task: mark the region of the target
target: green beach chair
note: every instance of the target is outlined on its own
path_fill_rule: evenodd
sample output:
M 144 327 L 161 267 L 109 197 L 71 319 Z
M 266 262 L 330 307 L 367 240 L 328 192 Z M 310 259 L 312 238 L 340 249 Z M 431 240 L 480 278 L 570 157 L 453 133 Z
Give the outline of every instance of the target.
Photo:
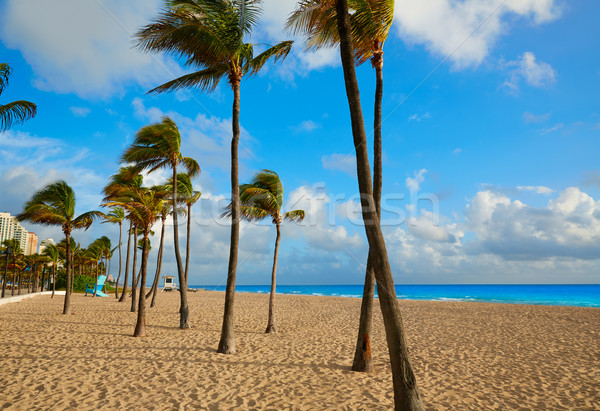
M 107 297 L 109 296 L 101 291 L 108 276 L 102 275 L 98 277 L 95 289 L 96 289 L 96 296 L 103 297 Z M 94 288 L 92 284 L 91 289 L 86 282 L 85 291 L 85 295 L 87 296 L 89 292 L 93 297 L 94 292 Z

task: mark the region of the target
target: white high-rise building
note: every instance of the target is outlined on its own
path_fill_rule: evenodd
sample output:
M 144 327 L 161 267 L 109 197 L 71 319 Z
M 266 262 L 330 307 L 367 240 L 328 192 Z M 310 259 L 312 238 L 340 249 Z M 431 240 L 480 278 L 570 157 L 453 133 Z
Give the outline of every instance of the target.
M 53 239 L 49 238 L 47 239 L 45 239 L 40 242 L 39 250 L 39 254 L 43 254 L 44 251 L 47 246 L 52 245 L 56 245 L 56 243 Z
M 0 212 L 0 243 L 8 239 L 14 239 L 18 241 L 22 252 L 26 255 L 33 254 L 37 251 L 37 235 L 28 232 L 16 219 L 16 217 L 12 216 L 8 213 L 4 212 Z

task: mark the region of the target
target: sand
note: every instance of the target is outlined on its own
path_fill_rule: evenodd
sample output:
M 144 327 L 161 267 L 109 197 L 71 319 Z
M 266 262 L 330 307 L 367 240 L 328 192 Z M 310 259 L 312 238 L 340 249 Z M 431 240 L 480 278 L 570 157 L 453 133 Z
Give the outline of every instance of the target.
M 237 355 L 216 354 L 220 332 L 224 294 L 217 292 L 190 293 L 192 329 L 178 330 L 178 293 L 160 293 L 158 306 L 148 312 L 148 338 L 132 338 L 137 314 L 129 312 L 130 304 L 118 303 L 112 298 L 95 298 L 73 295 L 73 315 L 61 315 L 63 297 L 42 296 L 0 306 L 0 408 L 7 409 L 279 409 L 392 409 L 393 403 L 391 376 L 380 312 L 376 310 L 372 343 L 376 372 L 368 375 L 350 371 L 360 304 L 359 299 L 277 295 L 278 335 L 265 335 L 268 295 L 239 294 L 235 297 Z M 411 356 L 426 409 L 600 409 L 600 309 L 455 302 L 401 301 Z

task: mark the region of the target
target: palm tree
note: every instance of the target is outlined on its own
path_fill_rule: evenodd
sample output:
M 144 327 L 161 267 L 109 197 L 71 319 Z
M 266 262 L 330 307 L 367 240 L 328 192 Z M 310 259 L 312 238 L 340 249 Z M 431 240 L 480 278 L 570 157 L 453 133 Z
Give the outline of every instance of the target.
M 115 292 L 115 298 L 118 298 L 118 287 L 121 275 L 122 269 L 121 247 L 122 241 L 121 242 L 122 232 L 122 223 L 125 218 L 125 213 L 122 207 L 111 207 L 111 211 L 106 214 L 106 222 L 120 225 L 119 226 L 119 240 L 118 245 L 119 261 L 119 265 L 118 276 L 116 281 Z
M 15 285 L 14 283 L 15 279 L 16 263 L 17 258 L 22 252 L 19 241 L 15 239 L 7 239 L 2 242 L 5 247 L 5 251 L 10 248 L 12 256 L 13 263 L 12 278 L 11 285 L 12 283 L 11 291 L 11 295 L 14 295 L 14 289 Z M 5 296 L 6 278 L 4 278 L 2 286 L 1 297 L 4 298 Z M 6 264 L 5 271 L 5 277 L 8 267 L 8 254 L 5 262 Z
M 71 232 L 75 229 L 88 229 L 95 218 L 101 218 L 103 213 L 96 211 L 87 212 L 75 217 L 76 198 L 73 190 L 66 182 L 61 180 L 48 185 L 34 194 L 30 200 L 26 203 L 23 212 L 17 216 L 17 221 L 27 221 L 44 225 L 60 225 L 64 234 L 66 242 L 66 255 L 70 256 L 70 238 Z M 70 314 L 70 295 L 68 287 L 65 296 L 63 314 Z M 67 287 L 71 282 L 71 265 L 68 257 L 66 260 L 66 267 Z
M 172 205 L 170 201 L 163 201 L 163 207 L 160 211 L 161 225 L 161 232 L 159 248 L 158 250 L 155 275 L 151 289 L 146 296 L 147 299 L 152 295 L 150 307 L 154 307 L 156 303 L 156 299 L 162 264 L 163 253 L 166 221 L 168 216 L 173 209 Z M 155 190 L 167 191 L 169 192 L 173 190 L 165 185 L 162 186 L 156 186 L 152 188 Z M 165 193 L 164 197 L 166 197 Z
M 373 190 L 366 141 L 366 136 L 354 63 L 354 55 L 350 21 L 348 9 L 348 0 L 336 0 L 336 9 L 338 30 L 340 38 L 340 52 L 350 113 L 354 143 L 357 161 L 357 169 L 359 189 L 361 196 L 362 215 L 369 244 L 377 286 L 380 304 L 384 322 L 393 378 L 395 405 L 396 410 L 424 410 L 419 394 L 416 379 L 409 361 L 408 349 L 405 338 L 401 314 L 399 308 L 384 238 L 382 233 L 378 216 L 374 206 Z
M 103 200 L 105 202 L 114 200 L 118 198 L 122 201 L 126 201 L 121 197 L 126 196 L 126 188 L 141 188 L 143 184 L 143 177 L 135 170 L 131 167 L 120 167 L 118 173 L 110 177 L 109 182 L 103 189 L 105 196 Z M 133 222 L 128 218 L 130 222 L 128 232 L 127 230 L 128 236 L 125 267 L 125 273 L 122 293 L 119 302 L 124 302 L 127 297 L 127 292 L 129 271 L 129 267 L 131 243 L 131 236 L 133 232 Z M 117 284 L 117 291 L 118 289 L 118 282 Z
M 269 60 L 284 60 L 292 48 L 292 41 L 285 41 L 269 48 L 254 58 L 254 44 L 244 42 L 244 36 L 250 35 L 257 22 L 261 11 L 260 0 L 171 0 L 166 2 L 167 9 L 151 24 L 141 29 L 136 35 L 139 49 L 149 52 L 168 52 L 185 58 L 187 65 L 201 70 L 179 77 L 150 91 L 160 93 L 186 88 L 193 88 L 208 92 L 213 91 L 226 76 L 233 92 L 231 158 L 232 218 L 230 250 L 222 331 L 218 349 L 219 353 L 235 353 L 235 339 L 233 329 L 233 312 L 239 238 L 239 202 L 238 147 L 240 132 L 239 118 L 240 110 L 240 83 L 244 75 L 252 76 L 258 73 Z
M 198 191 L 194 191 L 191 179 L 186 173 L 179 173 L 177 177 L 178 193 L 178 200 L 187 206 L 187 233 L 186 250 L 185 273 L 186 285 L 188 281 L 190 255 L 190 246 L 191 224 L 191 208 L 199 199 L 202 193 Z M 171 178 L 167 184 L 168 187 L 172 187 L 173 183 Z
M 250 184 L 245 184 L 240 187 L 241 217 L 246 220 L 251 221 L 259 221 L 270 217 L 276 228 L 276 237 L 274 255 L 271 279 L 271 286 L 269 304 L 268 324 L 266 329 L 266 333 L 276 333 L 276 325 L 274 307 L 274 303 L 276 287 L 276 275 L 279 245 L 280 239 L 280 226 L 283 220 L 301 222 L 305 216 L 304 210 L 294 210 L 281 214 L 284 193 L 282 184 L 276 172 L 268 170 L 263 170 L 254 176 Z M 227 207 L 223 216 L 231 217 L 231 204 Z
M 383 46 L 388 35 L 393 20 L 394 0 L 348 0 L 349 6 L 353 12 L 350 17 L 355 62 L 358 66 L 370 59 L 376 75 L 376 85 L 374 111 L 374 151 L 373 194 L 378 217 L 381 213 L 382 169 L 382 145 L 381 130 L 383 83 Z M 287 27 L 296 33 L 304 33 L 307 37 L 307 48 L 316 49 L 339 44 L 339 34 L 337 28 L 335 5 L 334 0 L 303 0 L 288 20 Z M 373 362 L 371 354 L 369 337 L 371 328 L 375 282 L 372 258 L 369 253 L 366 269 L 358 336 L 352 370 L 367 372 L 373 370 Z
M 50 244 L 44 249 L 43 253 L 49 260 L 52 264 L 53 270 L 52 276 L 53 280 L 52 279 L 53 286 L 51 298 L 53 298 L 55 293 L 56 274 L 56 270 L 58 263 L 60 260 L 60 253 L 55 244 Z
M 3 105 L 0 104 L 0 132 L 3 132 L 11 128 L 12 124 L 22 124 L 23 122 L 32 118 L 37 114 L 37 106 L 29 101 L 19 100 Z M 4 63 L 0 63 L 0 96 L 7 84 L 12 70 L 8 64 Z
M 131 201 L 123 203 L 114 202 L 108 203 L 105 205 L 125 207 L 130 213 L 130 216 L 136 227 L 140 227 L 142 231 L 142 253 L 140 275 L 140 290 L 137 321 L 134 333 L 134 337 L 144 337 L 147 335 L 146 330 L 146 296 L 145 289 L 147 274 L 147 263 L 150 243 L 149 236 L 151 227 L 155 222 L 163 208 L 164 199 L 161 192 L 149 189 L 139 188 L 130 191 Z
M 121 163 L 133 163 L 133 169 L 139 172 L 146 170 L 150 172 L 163 168 L 171 168 L 173 181 L 172 202 L 176 204 L 177 194 L 177 166 L 181 165 L 187 170 L 187 174 L 193 177 L 200 172 L 200 168 L 196 160 L 182 155 L 180 151 L 181 143 L 181 135 L 175 122 L 171 118 L 164 116 L 161 122 L 144 127 L 137 132 L 133 144 L 122 154 Z M 187 298 L 187 283 L 185 279 L 179 246 L 179 238 L 177 213 L 173 213 L 174 245 L 180 285 L 180 329 L 190 328 L 189 319 L 189 308 Z

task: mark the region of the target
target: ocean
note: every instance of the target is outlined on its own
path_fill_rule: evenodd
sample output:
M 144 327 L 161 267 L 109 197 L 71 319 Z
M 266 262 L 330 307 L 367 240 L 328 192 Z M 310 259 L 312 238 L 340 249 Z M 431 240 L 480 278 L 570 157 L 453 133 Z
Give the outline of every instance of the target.
M 399 299 L 439 301 L 458 301 L 500 303 L 546 305 L 592 307 L 600 307 L 600 284 L 593 285 L 396 285 L 396 292 Z M 362 298 L 363 285 L 277 285 L 277 294 L 289 294 Z M 236 292 L 263 293 L 270 293 L 270 285 L 237 285 Z M 204 289 L 218 291 L 225 291 L 225 285 L 193 285 L 189 288 Z

